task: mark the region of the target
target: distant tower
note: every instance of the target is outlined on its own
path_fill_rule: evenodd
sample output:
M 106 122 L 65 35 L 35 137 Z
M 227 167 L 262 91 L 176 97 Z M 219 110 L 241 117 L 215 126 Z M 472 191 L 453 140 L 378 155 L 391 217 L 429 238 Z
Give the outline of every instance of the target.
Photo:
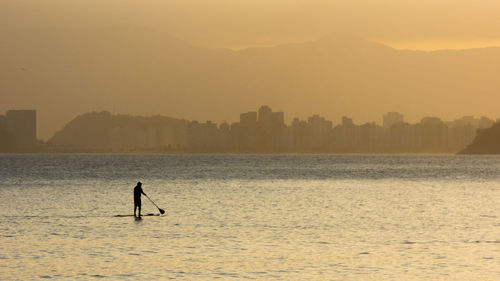
M 271 108 L 267 106 L 264 105 L 259 108 L 258 115 L 258 123 L 262 124 L 260 125 L 263 126 L 269 126 L 272 122 L 273 118 L 273 114 Z
M 393 125 L 399 123 L 403 123 L 404 121 L 404 116 L 401 114 L 397 112 L 387 112 L 383 117 L 383 127 L 388 128 L 389 128 Z
M 241 125 L 246 126 L 251 126 L 256 124 L 257 120 L 257 112 L 247 112 L 249 113 L 244 113 L 240 114 L 240 121 Z
M 349 126 L 349 127 L 353 126 L 353 121 L 352 119 L 345 116 L 343 116 L 342 119 L 342 126 Z
M 270 128 L 274 126 L 278 127 L 280 126 L 284 126 L 284 112 L 273 112 L 269 106 L 264 105 L 259 108 L 258 115 L 258 119 L 257 121 L 259 125 L 263 128 Z
M 17 149 L 30 149 L 36 146 L 36 110 L 9 110 L 6 114 L 5 122 L 8 130 L 12 133 L 14 144 Z
M 284 112 L 273 112 L 272 115 L 272 121 L 274 125 L 284 125 Z

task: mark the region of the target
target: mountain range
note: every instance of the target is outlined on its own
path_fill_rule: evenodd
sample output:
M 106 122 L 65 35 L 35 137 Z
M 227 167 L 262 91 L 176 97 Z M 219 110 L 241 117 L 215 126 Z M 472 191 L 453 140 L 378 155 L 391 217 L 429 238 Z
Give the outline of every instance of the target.
M 3 31 L 0 37 L 0 93 L 4 111 L 13 107 L 33 108 L 38 110 L 39 137 L 47 139 L 76 115 L 93 110 L 108 110 L 113 112 L 143 115 L 159 114 L 192 120 L 237 121 L 240 113 L 254 109 L 263 104 L 269 104 L 273 109 L 286 112 L 288 120 L 295 116 L 303 118 L 318 113 L 335 122 L 344 114 L 360 122 L 379 120 L 386 111 L 400 111 L 415 122 L 424 116 L 439 116 L 449 120 L 464 115 L 485 115 L 495 119 L 500 101 L 500 47 L 464 50 L 422 51 L 397 50 L 381 44 L 342 34 L 335 34 L 317 41 L 243 50 L 213 49 L 194 46 L 161 32 L 137 28 L 119 28 L 100 33 L 87 30 L 61 30 L 46 30 L 11 32 Z

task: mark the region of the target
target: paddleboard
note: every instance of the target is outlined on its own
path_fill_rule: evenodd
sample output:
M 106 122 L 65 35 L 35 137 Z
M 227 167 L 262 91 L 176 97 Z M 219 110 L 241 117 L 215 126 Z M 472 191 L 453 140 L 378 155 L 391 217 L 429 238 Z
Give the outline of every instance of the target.
M 142 217 L 151 216 L 160 216 L 160 214 L 157 214 L 149 213 L 147 214 L 142 214 Z M 116 215 L 113 217 L 134 217 L 134 215 L 132 214 L 130 215 Z

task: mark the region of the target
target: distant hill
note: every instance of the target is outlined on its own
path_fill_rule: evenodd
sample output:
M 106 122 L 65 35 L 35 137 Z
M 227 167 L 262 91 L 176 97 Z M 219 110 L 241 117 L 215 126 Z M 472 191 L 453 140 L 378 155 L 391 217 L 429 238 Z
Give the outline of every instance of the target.
M 479 130 L 477 135 L 472 144 L 471 144 L 460 153 L 463 154 L 500 154 L 500 122 L 497 122 L 495 125 L 487 129 L 483 129 Z
M 0 92 L 3 105 L 29 105 L 39 111 L 39 122 L 42 138 L 50 136 L 77 112 L 87 112 L 91 110 L 113 110 L 140 115 L 160 114 L 195 120 L 236 121 L 240 113 L 264 104 L 289 113 L 288 120 L 296 116 L 304 118 L 317 112 L 334 121 L 345 115 L 353 117 L 356 121 L 363 122 L 380 119 L 383 113 L 396 110 L 414 118 L 439 115 L 446 119 L 456 118 L 458 114 L 486 115 L 496 119 L 498 95 L 500 91 L 500 48 L 488 48 L 457 51 L 453 50 L 429 52 L 398 50 L 359 38 L 336 34 L 318 41 L 236 51 L 195 47 L 167 34 L 148 29 L 132 28 L 118 28 L 96 32 L 58 29 L 3 33 L 0 37 Z
M 181 119 L 177 119 L 161 116 L 143 117 L 124 115 L 113 115 L 108 112 L 92 112 L 78 116 L 67 124 L 64 128 L 56 133 L 49 141 L 50 144 L 71 151 L 126 151 L 143 150 L 163 148 L 166 149 L 173 149 L 183 147 L 185 144 L 186 127 L 187 121 Z

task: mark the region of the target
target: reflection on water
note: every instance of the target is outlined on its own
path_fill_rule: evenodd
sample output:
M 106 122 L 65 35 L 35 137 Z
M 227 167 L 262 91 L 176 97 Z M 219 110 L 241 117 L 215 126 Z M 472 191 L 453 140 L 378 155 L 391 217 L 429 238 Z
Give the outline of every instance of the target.
M 74 279 L 160 279 L 203 280 L 218 279 L 311 280 L 498 280 L 500 249 L 500 157 L 424 156 L 289 156 L 232 156 L 76 155 L 0 155 L 0 280 L 19 280 L 45 278 Z M 114 217 L 133 214 L 133 188 L 138 180 L 142 180 L 144 190 L 167 213 L 162 216 L 146 216 L 137 221 L 133 216 Z M 158 213 L 158 208 L 144 200 L 143 213 Z

